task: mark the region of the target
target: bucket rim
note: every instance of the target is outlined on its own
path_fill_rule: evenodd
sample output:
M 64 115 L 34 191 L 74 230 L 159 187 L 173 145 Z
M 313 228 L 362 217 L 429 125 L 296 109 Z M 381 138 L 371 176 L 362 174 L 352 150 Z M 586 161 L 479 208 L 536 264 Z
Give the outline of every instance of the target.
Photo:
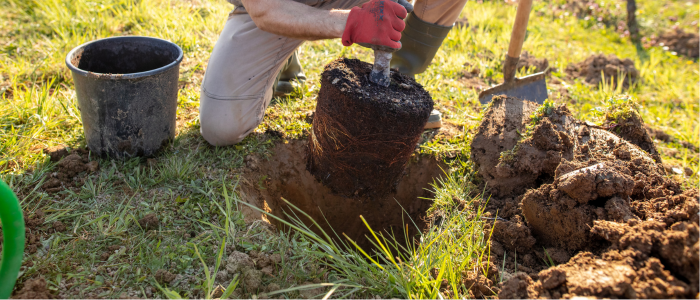
M 111 37 L 94 40 L 87 42 L 75 47 L 66 55 L 65 60 L 66 65 L 73 73 L 88 77 L 110 79 L 133 79 L 150 76 L 162 73 L 180 64 L 183 58 L 184 53 L 180 46 L 168 40 L 154 37 L 142 36 L 118 36 L 116 37 Z M 177 49 L 178 55 L 176 59 L 170 63 L 162 67 L 142 72 L 118 74 L 104 73 L 99 73 L 83 70 L 72 64 L 71 60 L 75 53 L 80 50 L 91 44 L 101 42 L 108 40 L 146 40 L 163 42 L 173 46 Z

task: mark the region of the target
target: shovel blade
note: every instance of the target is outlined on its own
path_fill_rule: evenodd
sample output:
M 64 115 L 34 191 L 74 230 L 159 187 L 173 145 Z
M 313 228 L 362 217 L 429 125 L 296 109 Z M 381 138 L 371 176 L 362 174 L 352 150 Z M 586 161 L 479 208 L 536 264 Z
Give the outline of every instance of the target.
M 505 83 L 483 91 L 479 94 L 479 101 L 483 104 L 487 104 L 492 100 L 493 96 L 500 95 L 504 95 L 542 104 L 548 97 L 544 71 L 542 72 L 521 78 L 517 78 L 509 83 Z

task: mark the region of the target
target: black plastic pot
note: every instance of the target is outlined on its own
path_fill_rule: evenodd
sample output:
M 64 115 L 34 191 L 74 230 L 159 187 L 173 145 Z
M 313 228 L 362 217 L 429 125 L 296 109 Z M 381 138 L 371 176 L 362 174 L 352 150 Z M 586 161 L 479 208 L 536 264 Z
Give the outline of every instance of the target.
M 93 41 L 77 47 L 70 51 L 66 58 L 66 64 L 72 72 L 80 111 L 87 144 L 91 151 L 97 155 L 121 158 L 137 156 L 151 156 L 175 137 L 179 70 L 179 65 L 183 57 L 182 49 L 174 43 L 159 38 L 133 36 L 107 38 Z

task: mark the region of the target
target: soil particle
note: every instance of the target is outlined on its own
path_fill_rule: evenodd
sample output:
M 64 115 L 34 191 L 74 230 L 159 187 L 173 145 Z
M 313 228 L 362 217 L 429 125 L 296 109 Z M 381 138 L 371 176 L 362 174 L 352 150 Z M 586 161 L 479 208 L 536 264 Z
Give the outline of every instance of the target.
M 260 271 L 253 268 L 245 268 L 242 273 L 242 286 L 250 293 L 256 293 L 259 288 L 261 287 L 262 283 L 262 277 L 263 273 Z
M 491 280 L 485 277 L 482 272 L 470 272 L 466 274 L 466 278 L 464 279 L 463 284 L 469 291 L 469 298 L 483 298 L 494 295 L 494 291 L 490 288 L 493 284 Z
M 52 223 L 52 229 L 56 232 L 62 232 L 66 230 L 67 228 L 67 227 L 63 222 L 59 221 L 56 221 Z
M 496 240 L 504 245 L 508 249 L 522 251 L 531 248 L 536 242 L 529 229 L 522 221 L 518 222 L 502 221 L 498 220 L 494 222 L 493 236 Z
M 230 274 L 234 274 L 250 268 L 254 268 L 254 262 L 247 254 L 237 251 L 235 251 L 228 256 L 226 265 L 226 269 Z
M 60 146 L 54 146 L 56 147 L 51 147 L 43 150 L 45 154 L 49 155 L 51 163 L 52 162 L 57 162 L 59 161 L 70 153 L 68 148 Z
M 500 292 L 498 294 L 498 298 L 503 299 L 534 299 L 539 297 L 539 291 L 541 288 L 541 284 L 533 281 L 528 274 L 522 272 L 518 272 L 512 277 L 508 280 L 504 282 Z
M 620 75 L 624 74 L 623 83 L 623 88 L 626 89 L 633 83 L 637 81 L 639 74 L 638 70 L 635 68 L 634 63 L 631 59 L 626 59 L 622 60 L 612 54 L 608 55 L 598 54 L 589 57 L 582 62 L 578 63 L 572 63 L 566 67 L 565 72 L 570 76 L 574 78 L 581 78 L 587 83 L 596 86 L 605 80 L 608 84 L 612 81 L 612 86 L 617 86 Z
M 562 249 L 553 247 L 551 247 L 544 249 L 548 252 L 545 253 L 556 263 L 559 264 L 566 263 L 571 257 L 568 252 Z
M 368 80 L 373 65 L 358 60 L 342 58 L 334 61 L 326 66 L 322 75 L 318 101 L 313 121 L 313 129 L 308 141 L 308 155 L 307 168 L 316 179 L 329 187 L 335 192 L 348 197 L 363 197 L 372 198 L 385 196 L 394 191 L 407 163 L 419 140 L 433 107 L 433 101 L 428 92 L 412 78 L 395 71 L 391 73 L 391 86 L 381 87 Z
M 160 283 L 161 284 L 169 283 L 176 279 L 175 278 L 177 276 L 164 269 L 161 269 L 157 270 L 154 277 L 155 277 L 156 281 Z
M 682 29 L 676 28 L 661 34 L 656 41 L 658 46 L 666 47 L 670 50 L 682 55 L 684 55 L 693 58 L 698 58 L 700 53 L 700 40 L 697 33 L 683 31 Z
M 12 295 L 12 299 L 56 299 L 57 297 L 53 295 L 47 287 L 47 281 L 42 277 L 38 277 L 40 278 L 30 279 L 24 282 L 22 287 Z
M 45 215 L 43 211 L 39 209 L 32 214 L 31 215 L 26 212 L 23 213 L 23 217 L 25 221 L 25 252 L 31 254 L 35 254 L 41 244 L 42 237 L 40 227 L 44 224 L 45 220 Z
M 156 214 L 155 213 L 151 213 L 138 220 L 139 225 L 145 230 L 145 231 L 158 229 L 160 223 L 158 218 Z
M 99 165 L 97 161 L 89 162 L 89 151 L 86 149 L 74 149 L 67 155 L 63 155 L 68 151 L 65 149 L 48 152 L 53 162 L 55 157 L 59 161 L 54 172 L 49 174 L 42 185 L 42 189 L 48 193 L 55 193 L 63 190 L 67 188 L 78 187 L 82 186 L 84 179 L 79 175 L 85 172 L 94 172 L 99 169 Z

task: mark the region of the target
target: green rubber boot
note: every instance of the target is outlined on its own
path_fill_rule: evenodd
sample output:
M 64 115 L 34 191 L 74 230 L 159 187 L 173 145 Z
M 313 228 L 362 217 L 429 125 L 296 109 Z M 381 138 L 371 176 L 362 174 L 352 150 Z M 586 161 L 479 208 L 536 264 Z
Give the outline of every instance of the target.
M 419 19 L 412 11 L 405 19 L 406 28 L 403 32 L 400 41 L 403 47 L 392 55 L 391 67 L 396 68 L 402 73 L 412 77 L 416 74 L 424 72 L 430 64 L 437 51 L 453 26 L 442 26 L 426 22 Z M 433 110 L 424 129 L 433 129 L 442 127 L 440 111 Z
M 273 86 L 274 92 L 274 97 L 282 97 L 287 96 L 293 92 L 294 88 L 291 82 L 295 80 L 301 83 L 305 82 L 306 78 L 299 60 L 297 55 L 298 51 L 294 51 L 281 70 L 277 77 Z
M 391 64 L 391 68 L 397 68 L 401 73 L 412 76 L 416 74 L 424 72 L 430 64 L 437 51 L 453 26 L 442 26 L 426 22 L 420 19 L 412 12 L 406 17 L 405 21 L 406 27 L 402 34 L 400 41 L 402 45 L 401 49 L 393 53 Z

